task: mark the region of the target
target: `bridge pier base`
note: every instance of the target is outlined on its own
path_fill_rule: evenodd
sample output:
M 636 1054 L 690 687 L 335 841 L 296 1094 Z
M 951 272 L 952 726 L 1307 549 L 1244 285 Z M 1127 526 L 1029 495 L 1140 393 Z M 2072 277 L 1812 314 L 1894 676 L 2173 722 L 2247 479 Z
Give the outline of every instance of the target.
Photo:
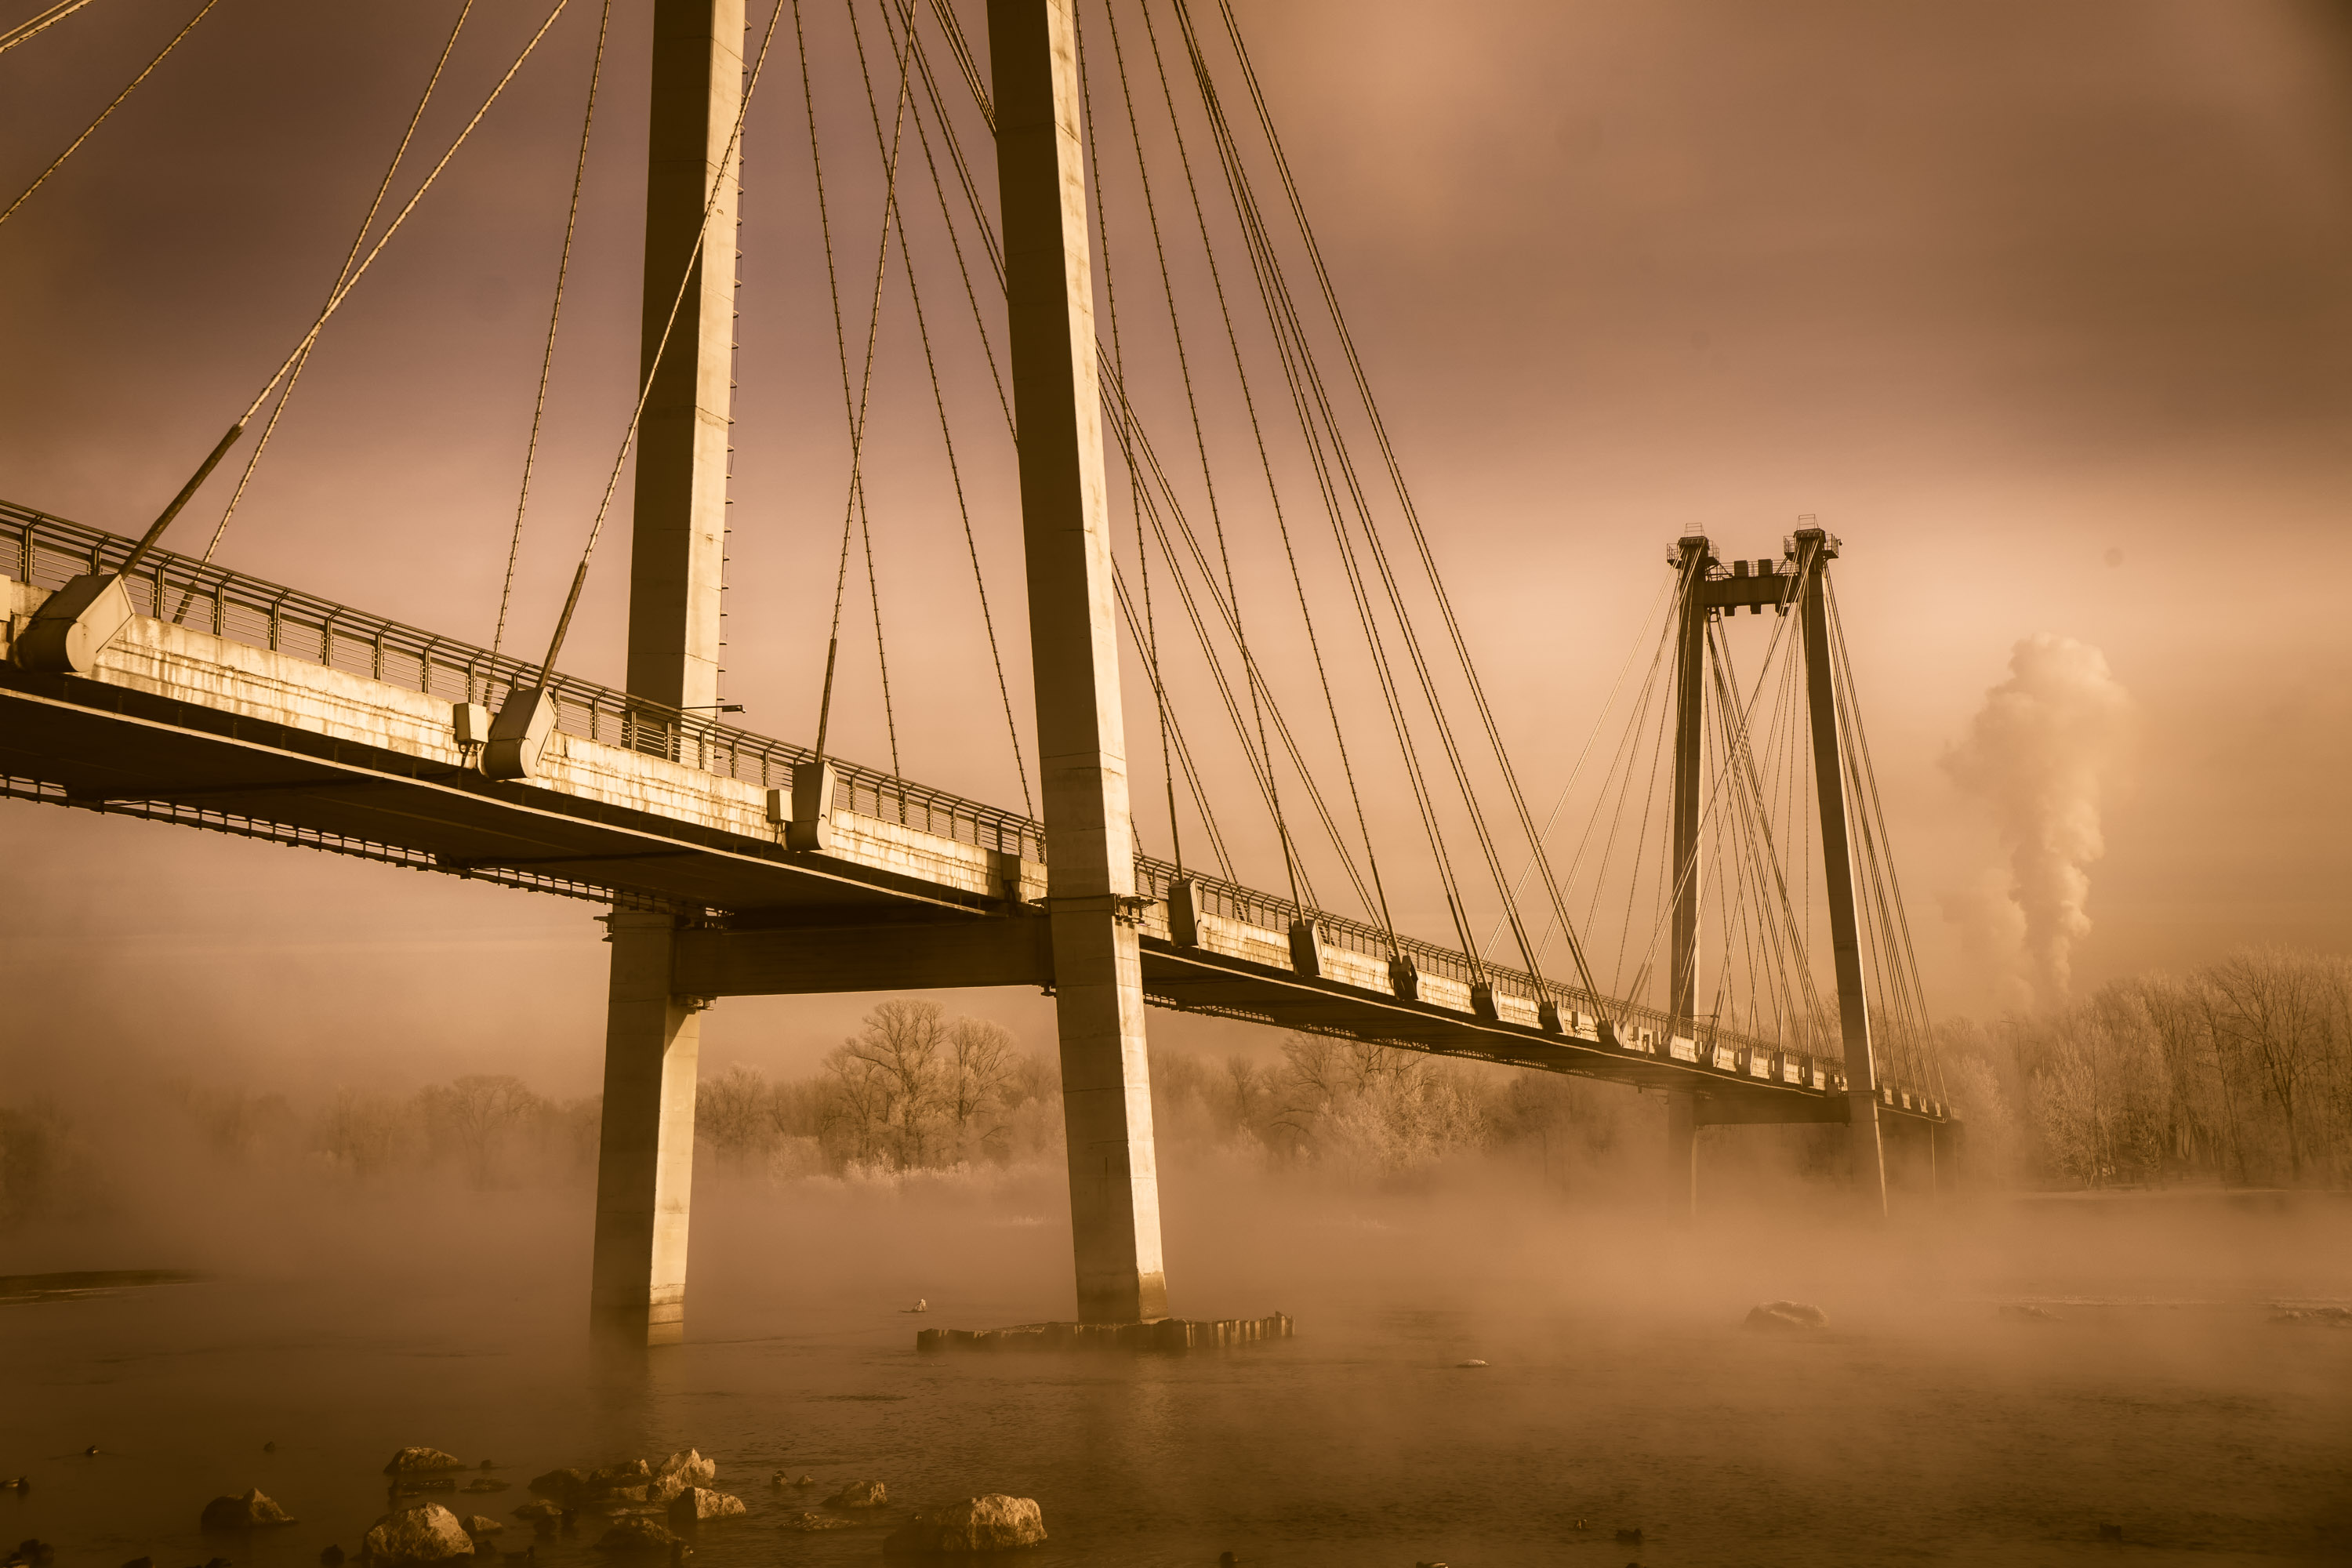
M 1663 1194 L 1669 1213 L 1677 1219 L 1695 1218 L 1697 1207 L 1697 1106 L 1696 1094 L 1691 1090 L 1671 1089 L 1666 1092 L 1665 1156 Z
M 606 918 L 612 949 L 592 1282 L 592 1329 L 600 1342 L 656 1346 L 682 1340 L 701 999 L 677 997 L 670 989 L 676 922 L 667 915 L 616 912 Z

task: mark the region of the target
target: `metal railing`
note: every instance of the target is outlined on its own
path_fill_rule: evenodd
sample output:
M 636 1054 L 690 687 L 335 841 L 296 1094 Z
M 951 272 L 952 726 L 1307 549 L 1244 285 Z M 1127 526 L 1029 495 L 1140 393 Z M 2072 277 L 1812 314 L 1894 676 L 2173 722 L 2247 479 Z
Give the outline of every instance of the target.
M 537 666 L 224 568 L 158 550 L 126 584 L 134 611 L 240 643 L 457 702 L 479 702 L 495 710 L 511 690 L 537 680 Z M 697 770 L 767 787 L 789 787 L 793 765 L 812 760 L 812 751 L 557 672 L 549 682 L 560 731 L 662 758 Z M 834 806 L 931 835 L 1042 862 L 1045 847 L 1042 825 L 1023 816 L 837 758 L 829 758 L 837 779 Z M 0 500 L 0 574 L 53 589 L 79 574 L 110 569 L 128 558 L 134 541 Z
M 127 584 L 134 611 L 235 641 L 444 699 L 497 707 L 512 689 L 537 679 L 536 666 L 242 574 L 158 550 Z M 562 733 L 657 756 L 709 773 L 770 787 L 789 787 L 793 765 L 813 760 L 812 751 L 559 673 L 548 682 Z M 1024 816 L 831 757 L 837 781 L 834 807 L 1040 863 L 1046 858 L 1044 824 Z M 1583 991 L 1329 912 L 1308 910 L 1328 943 L 1374 957 L 1407 956 L 1420 973 L 1492 989 L 1531 1005 L 1544 1000 L 1654 1032 L 1663 1057 L 1675 1019 L 1664 1011 Z M 133 540 L 0 500 L 0 574 L 52 589 L 82 574 L 106 570 L 129 557 Z M 1139 888 L 1163 900 L 1179 875 L 1189 876 L 1202 910 L 1286 934 L 1297 910 L 1282 898 L 1139 855 Z M 1835 1050 L 1811 1037 L 1774 1039 L 1702 1023 L 1697 1042 L 1704 1061 L 1718 1044 L 1738 1050 L 1744 1064 L 1760 1051 L 1803 1063 L 1842 1072 Z M 1916 1089 L 1891 1083 L 1892 1103 L 1927 1103 Z

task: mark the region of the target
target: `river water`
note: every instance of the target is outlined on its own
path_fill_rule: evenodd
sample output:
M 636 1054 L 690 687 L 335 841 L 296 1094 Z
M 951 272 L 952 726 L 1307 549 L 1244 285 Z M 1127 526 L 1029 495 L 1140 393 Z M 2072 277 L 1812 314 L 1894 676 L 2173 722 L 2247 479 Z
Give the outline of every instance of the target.
M 135 1235 L 49 1235 L 0 1255 L 0 1267 L 201 1267 L 204 1281 L 0 1308 L 0 1475 L 27 1474 L 29 1491 L 0 1494 L 0 1536 L 51 1542 L 60 1564 L 306 1568 L 331 1542 L 351 1551 L 385 1505 L 383 1463 L 398 1446 L 426 1443 L 493 1466 L 507 1491 L 451 1500 L 504 1520 L 539 1471 L 698 1447 L 752 1512 L 698 1531 L 697 1565 L 880 1563 L 880 1538 L 910 1504 L 998 1490 L 1038 1499 L 1051 1536 L 1034 1563 L 1244 1564 L 1732 1564 L 2352 1562 L 2352 1330 L 2275 1321 L 2274 1304 L 2352 1298 L 2352 1216 L 2340 1206 L 2179 1199 L 1918 1207 L 1882 1233 L 1822 1221 L 1819 1195 L 1726 1203 L 1695 1227 L 1533 1200 L 1501 1182 L 1378 1197 L 1213 1170 L 1170 1184 L 1169 1253 L 1178 1310 L 1198 1317 L 1293 1312 L 1297 1340 L 1193 1357 L 917 1356 L 917 1325 L 986 1327 L 1067 1314 L 1066 1239 L 1050 1173 L 907 1184 L 704 1181 L 699 1186 L 688 1344 L 612 1365 L 591 1358 L 584 1334 L 584 1194 L 213 1194 Z M 289 1530 L 226 1540 L 195 1530 L 205 1500 L 257 1485 L 302 1520 Z M 853 1528 L 807 1534 L 785 1523 L 849 1479 L 885 1480 L 893 1506 Z M 1831 1321 L 1816 1334 L 1744 1332 L 1746 1308 L 1775 1297 L 1814 1301 Z M 536 1545 L 549 1568 L 601 1563 L 590 1531 Z M 531 1534 L 512 1521 L 498 1543 L 520 1553 Z M 820 1487 L 772 1491 L 777 1469 Z

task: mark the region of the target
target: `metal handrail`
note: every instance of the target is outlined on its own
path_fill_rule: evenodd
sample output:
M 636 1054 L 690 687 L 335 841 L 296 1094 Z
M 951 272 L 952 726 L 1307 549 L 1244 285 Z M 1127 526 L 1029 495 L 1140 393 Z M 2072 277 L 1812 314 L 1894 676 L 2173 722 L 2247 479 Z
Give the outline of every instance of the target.
M 150 553 L 127 584 L 133 610 L 242 643 L 446 699 L 496 707 L 515 688 L 537 683 L 536 665 L 224 568 L 158 550 Z M 813 760 L 812 751 L 559 672 L 549 682 L 560 731 L 657 756 L 711 773 L 769 787 L 789 786 L 793 765 Z M 835 806 L 934 835 L 1041 862 L 1045 855 L 1043 826 L 1029 818 L 838 758 L 829 758 L 837 777 Z M 0 571 L 35 585 L 55 588 L 82 573 L 105 570 L 129 557 L 133 540 L 0 500 Z
M 495 706 L 511 690 L 537 680 L 537 666 L 227 569 L 156 550 L 126 584 L 134 611 L 198 627 L 223 638 L 447 699 Z M 771 787 L 789 786 L 793 765 L 814 760 L 810 750 L 557 672 L 548 682 L 562 733 L 655 755 L 710 773 Z M 837 777 L 834 807 L 1041 863 L 1046 858 L 1045 825 L 1032 818 L 830 757 Z M 1608 998 L 1327 911 L 1307 910 L 1328 942 L 1370 956 L 1407 956 L 1419 971 L 1532 1003 L 1544 1000 L 1666 1035 L 1679 1020 L 1660 1009 Z M 127 558 L 135 543 L 128 538 L 0 500 L 0 573 L 49 589 Z M 1138 883 L 1159 900 L 1181 876 L 1191 880 L 1206 911 L 1283 932 L 1299 911 L 1286 899 L 1139 855 Z M 1706 1025 L 1700 1044 L 1703 1056 L 1720 1042 L 1741 1051 L 1787 1052 L 1804 1063 L 1843 1072 L 1834 1049 L 1811 1050 L 1811 1031 L 1791 1043 Z M 1895 1095 L 1926 1103 L 1916 1089 L 1886 1080 Z

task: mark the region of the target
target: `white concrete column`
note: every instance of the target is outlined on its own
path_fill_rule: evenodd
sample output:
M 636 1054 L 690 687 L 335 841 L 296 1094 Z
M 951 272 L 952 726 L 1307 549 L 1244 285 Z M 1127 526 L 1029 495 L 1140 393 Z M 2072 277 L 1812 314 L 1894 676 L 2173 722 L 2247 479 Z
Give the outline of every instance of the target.
M 1696 1097 L 1693 1090 L 1675 1089 L 1666 1091 L 1666 1132 L 1663 1194 L 1669 1214 L 1681 1220 L 1695 1217 L 1697 1205 L 1697 1138 Z
M 671 994 L 675 921 L 668 915 L 615 912 L 608 918 L 611 966 L 592 1284 L 592 1317 L 600 1338 L 650 1345 L 674 1343 L 682 1338 L 698 1075 L 699 1002 Z
M 654 0 L 640 373 L 653 375 L 636 446 L 626 685 L 630 694 L 677 708 L 715 704 L 722 636 L 720 585 L 727 514 L 740 148 L 727 157 L 742 101 L 744 0 Z
M 1078 1301 L 1081 1321 L 1139 1321 L 1166 1317 L 1138 932 L 1130 905 L 1135 885 L 1109 546 L 1072 0 L 990 0 L 989 24 L 1019 468 Z

